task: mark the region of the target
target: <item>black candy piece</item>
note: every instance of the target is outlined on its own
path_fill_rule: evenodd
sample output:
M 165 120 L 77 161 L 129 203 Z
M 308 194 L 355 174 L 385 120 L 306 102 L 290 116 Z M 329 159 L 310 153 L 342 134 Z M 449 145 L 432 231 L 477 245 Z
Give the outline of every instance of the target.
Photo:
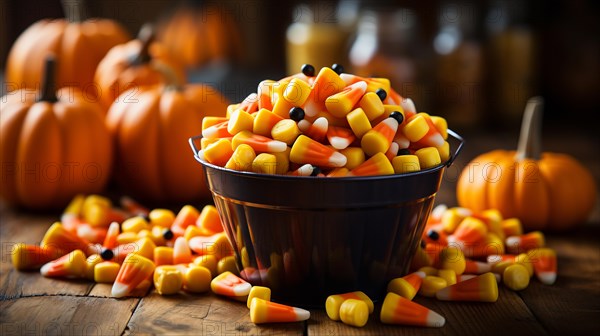
M 321 171 L 319 167 L 315 166 L 313 166 L 313 168 L 312 172 L 310 176 L 316 176 L 321 173 Z
M 167 240 L 171 240 L 174 236 L 173 232 L 169 229 L 166 229 L 163 233 L 163 238 Z
M 302 73 L 307 76 L 310 77 L 314 76 L 315 74 L 315 67 L 310 64 L 303 64 L 301 68 Z
M 404 116 L 401 112 L 397 111 L 392 111 L 394 112 L 390 113 L 389 117 L 396 119 L 398 122 L 398 124 L 402 124 L 402 123 L 404 120 Z
M 298 122 L 304 119 L 305 115 L 305 113 L 303 109 L 299 107 L 292 107 L 289 112 L 290 119 L 294 120 L 294 121 Z
M 107 249 L 103 249 L 103 250 L 100 254 L 101 258 L 104 260 L 111 260 L 114 256 L 113 250 L 105 248 Z
M 331 69 L 339 75 L 340 74 L 344 72 L 344 69 L 342 65 L 336 63 L 332 65 Z
M 384 101 L 385 100 L 387 96 L 387 92 L 382 88 L 380 88 L 375 91 L 375 92 L 379 97 L 382 100 L 380 101 Z
M 439 233 L 435 230 L 431 229 L 427 232 L 427 236 L 431 239 L 435 241 L 436 241 L 440 238 Z
M 397 156 L 406 155 L 411 155 L 411 154 L 410 150 L 405 148 L 406 149 L 400 149 L 397 154 Z

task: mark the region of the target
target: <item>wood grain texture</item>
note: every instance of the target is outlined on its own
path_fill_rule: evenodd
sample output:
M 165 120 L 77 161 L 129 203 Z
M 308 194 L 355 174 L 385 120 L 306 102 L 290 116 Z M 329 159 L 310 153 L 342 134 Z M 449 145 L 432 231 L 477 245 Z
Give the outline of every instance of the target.
M 83 335 L 87 334 L 108 335 L 120 335 L 131 315 L 137 299 L 120 300 L 100 298 L 65 296 L 45 296 L 43 297 L 31 297 L 0 301 L 0 335 L 24 334 L 44 335 L 48 334 L 59 335 Z
M 527 289 L 518 293 L 537 318 L 551 334 L 562 334 L 579 335 L 588 334 L 591 330 L 600 330 L 600 244 L 598 240 L 600 229 L 596 227 L 591 227 L 575 232 L 568 238 L 558 235 L 551 235 L 547 237 L 547 244 L 557 251 L 558 261 L 558 273 L 557 282 L 551 286 L 542 284 L 534 278 Z M 568 315 L 568 323 L 565 322 Z
M 126 333 L 180 334 L 217 335 L 253 335 L 257 334 L 276 335 L 299 335 L 303 333 L 304 323 L 271 324 L 258 326 L 250 321 L 248 309 L 244 303 L 218 297 L 210 293 L 195 295 L 182 293 L 171 296 L 161 296 L 155 292 L 143 298 L 127 326 Z

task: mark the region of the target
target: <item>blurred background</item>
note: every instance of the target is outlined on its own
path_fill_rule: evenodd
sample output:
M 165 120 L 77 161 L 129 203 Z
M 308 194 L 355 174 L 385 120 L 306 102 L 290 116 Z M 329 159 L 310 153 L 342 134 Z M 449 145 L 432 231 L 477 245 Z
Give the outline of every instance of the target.
M 437 0 L 433 1 L 309 1 L 223 0 L 219 1 L 129 0 L 87 0 L 83 9 L 89 17 L 106 17 L 118 21 L 134 36 L 144 23 L 153 22 L 159 26 L 159 38 L 188 69 L 190 81 L 211 83 L 233 101 L 240 101 L 253 91 L 262 78 L 278 79 L 299 71 L 301 63 L 310 63 L 318 67 L 341 63 L 347 72 L 370 76 L 388 77 L 401 96 L 413 98 L 419 110 L 446 117 L 454 129 L 514 130 L 518 127 L 527 97 L 540 94 L 546 99 L 545 126 L 590 131 L 597 131 L 597 124 L 586 122 L 600 112 L 600 43 L 599 2 L 579 0 L 529 1 L 504 0 L 460 1 Z M 65 17 L 61 0 L 40 0 L 34 1 L 0 0 L 0 62 L 3 70 L 10 46 L 23 30 L 39 19 Z

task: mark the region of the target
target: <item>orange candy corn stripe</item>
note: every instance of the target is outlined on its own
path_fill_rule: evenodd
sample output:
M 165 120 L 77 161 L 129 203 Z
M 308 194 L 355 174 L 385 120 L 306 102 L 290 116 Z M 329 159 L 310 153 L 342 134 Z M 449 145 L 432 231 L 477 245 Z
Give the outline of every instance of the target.
M 437 313 L 423 306 L 398 295 L 394 293 L 388 293 L 384 300 L 380 315 L 381 322 L 387 324 L 393 324 L 417 326 L 432 327 L 442 327 L 445 323 L 445 319 Z

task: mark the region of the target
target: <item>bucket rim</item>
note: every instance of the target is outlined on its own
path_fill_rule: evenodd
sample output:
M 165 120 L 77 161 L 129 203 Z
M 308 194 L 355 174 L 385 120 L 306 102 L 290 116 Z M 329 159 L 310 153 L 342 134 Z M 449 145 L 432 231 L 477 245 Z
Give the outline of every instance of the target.
M 404 178 L 409 178 L 415 176 L 432 174 L 440 170 L 451 166 L 456 158 L 460 153 L 465 143 L 464 138 L 452 130 L 448 129 L 448 135 L 458 142 L 458 145 L 447 161 L 434 167 L 412 172 L 399 174 L 363 176 L 322 177 L 316 176 L 301 176 L 283 175 L 258 173 L 247 171 L 240 171 L 219 166 L 210 163 L 202 159 L 199 155 L 200 151 L 196 145 L 197 141 L 202 138 L 202 135 L 193 136 L 188 140 L 196 161 L 205 166 L 222 172 L 247 178 L 251 178 L 271 180 L 292 180 L 323 179 L 335 181 L 359 181 L 390 180 Z

